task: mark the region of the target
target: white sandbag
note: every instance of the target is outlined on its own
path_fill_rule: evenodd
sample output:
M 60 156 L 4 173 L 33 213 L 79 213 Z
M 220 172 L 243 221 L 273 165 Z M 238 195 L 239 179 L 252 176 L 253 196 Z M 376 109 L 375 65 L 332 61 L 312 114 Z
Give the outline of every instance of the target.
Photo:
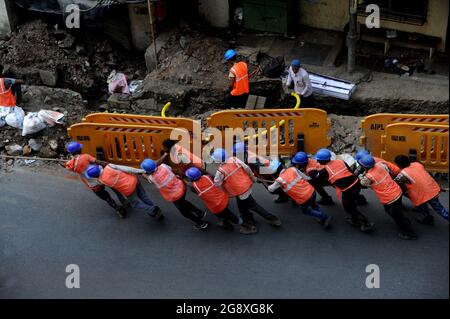
M 38 113 L 28 113 L 25 117 L 23 123 L 22 137 L 27 135 L 36 133 L 46 128 L 47 126 L 44 121 L 43 121 L 39 118 Z
M 48 125 L 52 127 L 56 125 L 54 124 L 62 124 L 62 120 L 64 116 L 64 114 L 62 113 L 50 110 L 40 110 L 38 113 L 39 118 L 43 121 Z
M 21 108 L 17 106 L 13 108 L 13 112 L 9 113 L 4 119 L 6 123 L 10 126 L 18 129 L 22 129 L 23 127 L 23 123 L 25 115 L 25 113 L 22 108 Z

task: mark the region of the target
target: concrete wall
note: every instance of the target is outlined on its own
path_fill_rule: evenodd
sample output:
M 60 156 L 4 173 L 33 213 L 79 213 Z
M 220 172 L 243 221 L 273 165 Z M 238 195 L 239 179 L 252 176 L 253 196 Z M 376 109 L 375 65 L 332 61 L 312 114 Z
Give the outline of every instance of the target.
M 225 28 L 229 27 L 229 5 L 228 0 L 199 0 L 199 12 L 211 26 L 219 28 Z
M 0 38 L 8 36 L 15 26 L 16 25 L 17 17 L 15 13 L 13 5 L 14 5 L 11 1 L 7 0 L 0 0 Z
M 130 28 L 132 39 L 132 43 L 135 49 L 139 51 L 145 51 L 152 41 L 151 37 L 152 37 L 150 26 L 150 22 L 148 12 L 148 4 L 129 4 L 128 7 L 130 22 Z
M 348 19 L 348 0 L 299 0 L 300 24 L 316 28 L 330 30 L 343 31 Z M 445 47 L 449 10 L 449 0 L 429 0 L 427 21 L 422 25 L 415 25 L 385 20 L 381 19 L 381 27 L 400 31 L 413 32 L 431 36 L 441 37 L 442 42 L 439 48 L 442 51 Z M 365 17 L 360 16 L 358 21 L 364 24 Z

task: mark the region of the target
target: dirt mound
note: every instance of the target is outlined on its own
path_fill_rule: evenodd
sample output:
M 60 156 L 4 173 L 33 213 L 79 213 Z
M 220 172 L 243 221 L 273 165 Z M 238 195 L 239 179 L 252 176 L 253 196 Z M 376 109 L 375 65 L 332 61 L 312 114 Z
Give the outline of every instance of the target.
M 38 85 L 42 84 L 70 88 L 82 94 L 85 99 L 93 95 L 98 96 L 107 93 L 106 79 L 112 70 L 117 69 L 123 71 L 132 78 L 145 75 L 144 61 L 142 57 L 137 57 L 122 49 L 112 47 L 106 37 L 93 31 L 80 30 L 71 32 L 51 26 L 41 20 L 35 20 L 19 26 L 8 41 L 0 43 L 0 57 L 5 69 L 5 75 L 24 79 L 30 84 Z

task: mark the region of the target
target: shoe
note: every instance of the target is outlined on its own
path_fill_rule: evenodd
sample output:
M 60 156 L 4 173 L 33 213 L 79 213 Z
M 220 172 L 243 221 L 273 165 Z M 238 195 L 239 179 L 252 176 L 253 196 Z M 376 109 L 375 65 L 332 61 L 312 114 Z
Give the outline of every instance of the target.
M 201 220 L 202 219 L 206 217 L 207 211 L 205 210 L 201 212 L 198 216 Z
M 116 211 L 120 218 L 123 219 L 126 217 L 127 213 L 126 209 L 122 206 L 121 206 L 117 208 Z
M 161 209 L 157 206 L 156 206 L 154 211 L 154 215 L 153 217 L 158 220 L 160 220 L 164 219 L 164 216 Z
M 351 225 L 355 227 L 360 227 L 361 225 L 360 221 L 349 216 L 344 218 L 346 219 L 345 220 Z
M 421 224 L 426 225 L 433 226 L 434 224 L 434 217 L 431 215 L 424 216 L 426 217 L 416 219 L 417 222 Z
M 417 239 L 417 235 L 413 234 L 399 233 L 398 235 L 401 239 L 406 240 L 415 240 Z
M 234 228 L 232 224 L 230 222 L 226 221 L 220 221 L 216 224 L 217 226 L 217 227 L 227 230 L 233 230 Z
M 287 202 L 288 200 L 289 202 L 289 197 L 285 196 L 281 196 L 279 195 L 275 198 L 274 198 L 273 202 L 278 204 Z
M 268 220 L 267 221 L 268 223 L 273 226 L 280 227 L 282 223 L 281 224 L 281 220 L 277 218 L 274 219 Z
M 328 216 L 325 220 L 320 220 L 319 222 L 324 229 L 327 229 L 331 227 L 331 222 L 333 221 L 333 217 L 332 216 Z
M 368 222 L 364 222 L 366 223 L 361 223 L 360 230 L 363 232 L 368 232 L 372 231 L 374 227 L 374 223 Z
M 321 205 L 328 206 L 334 205 L 334 203 L 332 199 L 330 198 L 324 198 L 322 197 L 321 199 L 317 201 L 317 204 Z
M 248 235 L 257 233 L 257 229 L 256 226 L 252 225 L 241 225 L 240 229 L 240 233 L 243 234 Z
M 207 222 L 203 222 L 198 224 L 197 224 L 192 227 L 196 230 L 203 230 L 207 228 L 209 224 Z

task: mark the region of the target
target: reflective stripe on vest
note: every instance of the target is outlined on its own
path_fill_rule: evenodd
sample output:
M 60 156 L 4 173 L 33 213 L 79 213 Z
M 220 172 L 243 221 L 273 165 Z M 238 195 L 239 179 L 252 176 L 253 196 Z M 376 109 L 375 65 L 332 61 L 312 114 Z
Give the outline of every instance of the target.
M 218 171 L 224 175 L 223 186 L 224 188 L 231 197 L 236 196 L 242 195 L 250 189 L 253 184 L 253 182 L 240 164 L 234 157 L 229 157 L 227 161 L 218 168 Z
M 340 160 L 333 160 L 328 163 L 328 164 L 324 166 L 328 173 L 329 174 L 328 179 L 331 184 L 334 184 L 335 181 L 345 177 L 351 176 L 353 175 L 348 169 L 344 161 Z
M 399 198 L 402 194 L 401 188 L 399 186 L 392 178 L 387 170 L 387 166 L 382 163 L 376 163 L 375 166 L 366 173 L 366 177 L 372 181 L 371 187 L 382 204 L 388 204 L 393 202 Z
M 192 184 L 195 190 L 199 197 L 203 200 L 210 211 L 214 214 L 222 213 L 228 205 L 228 197 L 226 193 L 214 184 L 213 180 L 208 176 L 202 176 L 198 181 L 194 181 Z
M 382 163 L 386 165 L 390 171 L 391 176 L 395 177 L 396 176 L 400 173 L 400 168 L 396 165 L 383 159 L 376 157 L 374 157 L 375 162 L 378 163 Z
M 6 89 L 5 83 L 5 79 L 4 78 L 0 78 L 0 106 L 7 107 L 15 107 L 16 105 L 16 101 L 11 89 L 12 88 Z
M 276 180 L 281 186 L 284 192 L 286 193 L 298 203 L 303 204 L 309 200 L 314 192 L 314 189 L 307 180 L 309 178 L 293 166 L 287 169 L 282 171 L 279 176 Z
M 407 190 L 409 198 L 414 205 L 414 207 L 425 203 L 439 195 L 440 191 L 440 187 L 437 183 L 424 168 L 423 165 L 417 162 L 413 162 L 407 167 L 402 170 L 400 173 L 410 180 L 410 184 L 406 183 L 404 184 Z
M 165 164 L 160 164 L 154 173 L 149 176 L 151 182 L 157 187 L 164 199 L 171 202 L 175 201 L 179 199 L 184 195 L 185 191 L 185 187 L 182 181 L 178 179 L 168 166 Z
M 239 96 L 244 94 L 249 93 L 248 67 L 246 63 L 241 61 L 241 62 L 236 63 L 230 70 L 231 73 L 235 75 L 235 79 L 233 84 L 233 88 L 231 92 L 231 95 L 235 96 Z

